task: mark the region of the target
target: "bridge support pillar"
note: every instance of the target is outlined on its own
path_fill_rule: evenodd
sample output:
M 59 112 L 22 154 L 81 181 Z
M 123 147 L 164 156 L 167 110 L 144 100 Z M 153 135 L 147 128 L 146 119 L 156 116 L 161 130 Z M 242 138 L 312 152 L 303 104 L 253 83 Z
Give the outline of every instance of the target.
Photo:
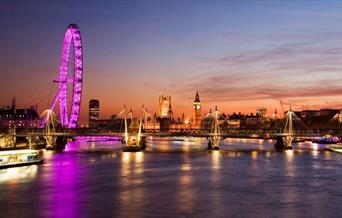
M 57 136 L 57 138 L 55 144 L 53 148 L 53 150 L 55 150 L 59 151 L 65 149 L 65 148 L 67 141 L 67 137 L 63 136 Z
M 122 150 L 125 152 L 137 152 L 142 151 L 146 149 L 146 136 L 140 137 L 139 142 L 138 141 L 135 136 L 132 136 L 128 137 L 128 142 L 125 141 L 125 138 L 122 139 L 123 145 L 124 143 Z
M 220 140 L 221 142 L 221 137 L 217 137 L 213 136 L 215 137 L 208 137 L 208 150 L 219 150 Z

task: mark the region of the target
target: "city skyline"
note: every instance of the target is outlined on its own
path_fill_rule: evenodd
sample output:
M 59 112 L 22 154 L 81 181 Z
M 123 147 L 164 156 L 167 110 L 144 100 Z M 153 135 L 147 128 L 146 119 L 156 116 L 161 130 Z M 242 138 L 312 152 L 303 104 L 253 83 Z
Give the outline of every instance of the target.
M 38 104 L 40 110 L 46 108 L 54 94 L 51 90 L 53 82 L 58 76 L 63 35 L 68 23 L 77 23 L 81 31 L 84 48 L 84 79 L 81 112 L 81 123 L 85 124 L 87 120 L 89 100 L 95 98 L 101 101 L 100 117 L 108 117 L 119 112 L 125 104 L 138 109 L 143 103 L 150 111 L 158 112 L 158 96 L 165 94 L 171 95 L 174 113 L 179 118 L 184 111 L 190 118 L 192 114 L 192 105 L 195 94 L 199 91 L 204 112 L 218 105 L 221 110 L 226 113 L 238 112 L 251 113 L 261 106 L 266 107 L 270 114 L 276 108 L 281 111 L 279 100 L 283 99 L 286 104 L 291 104 L 295 107 L 341 107 L 342 99 L 342 88 L 338 85 L 342 78 L 342 42 L 341 33 L 338 29 L 342 20 L 341 3 L 335 2 L 294 3 L 290 2 L 203 2 L 195 4 L 191 2 L 180 3 L 174 2 L 149 2 L 142 4 L 138 2 L 105 2 L 98 4 L 79 2 L 48 3 L 40 2 L 5 2 L 1 8 L 0 22 L 6 29 L 0 37 L 0 41 L 2 49 L 0 63 L 2 67 L 0 85 L 4 91 L 0 96 L 0 105 L 7 105 L 15 95 L 19 106 Z M 77 6 L 79 10 L 75 12 L 71 9 Z
M 340 205 L 342 193 L 338 188 L 342 179 L 341 163 L 342 159 L 342 1 L 328 0 L 69 0 L 2 0 L 0 6 L 0 88 L 0 217 L 150 217 L 287 217 L 341 217 Z

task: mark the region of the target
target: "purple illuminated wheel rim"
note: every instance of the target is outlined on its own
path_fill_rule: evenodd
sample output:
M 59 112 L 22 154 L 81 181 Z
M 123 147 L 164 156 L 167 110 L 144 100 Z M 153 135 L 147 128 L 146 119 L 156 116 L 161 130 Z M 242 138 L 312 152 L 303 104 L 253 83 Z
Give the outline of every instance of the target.
M 80 32 L 79 27 L 75 24 L 69 24 L 66 32 L 65 33 L 63 44 L 61 61 L 60 70 L 59 92 L 60 112 L 60 121 L 62 126 L 68 128 L 75 128 L 78 122 L 80 111 L 82 91 L 83 67 L 83 59 L 82 44 Z M 68 72 L 69 57 L 70 55 L 71 42 L 73 43 L 74 61 L 74 72 L 72 80 L 73 84 L 72 99 L 72 104 L 70 114 L 68 117 L 67 96 Z

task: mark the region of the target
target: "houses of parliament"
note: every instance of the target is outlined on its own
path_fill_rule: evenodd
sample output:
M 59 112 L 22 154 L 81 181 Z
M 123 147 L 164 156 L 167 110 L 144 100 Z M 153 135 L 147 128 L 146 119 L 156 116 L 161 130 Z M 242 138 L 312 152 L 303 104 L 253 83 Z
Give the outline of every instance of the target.
M 177 118 L 174 117 L 172 106 L 172 99 L 170 95 L 163 95 L 159 96 L 159 109 L 158 114 L 156 113 L 149 118 L 147 123 L 144 129 L 151 129 L 163 131 L 167 131 L 171 129 L 201 129 L 201 122 L 203 118 L 202 113 L 202 107 L 199 94 L 197 91 L 194 100 L 192 104 L 193 110 L 193 114 L 189 117 L 185 117 L 184 112 L 181 117 Z M 100 119 L 100 106 L 99 100 L 95 99 L 91 99 L 89 102 L 89 108 L 88 127 L 95 129 L 112 129 L 112 127 L 116 125 L 115 122 L 120 122 L 120 118 L 114 115 L 109 119 Z
M 171 101 L 171 96 L 161 95 L 159 98 L 159 115 L 158 117 L 154 117 L 158 126 L 159 123 L 159 129 L 161 130 L 176 129 L 182 129 L 187 128 L 198 129 L 201 127 L 202 115 L 201 110 L 202 108 L 200 99 L 199 94 L 197 91 L 193 103 L 193 114 L 191 118 L 190 119 L 186 119 L 184 113 L 183 113 L 181 118 L 177 119 L 174 118 L 173 113 Z

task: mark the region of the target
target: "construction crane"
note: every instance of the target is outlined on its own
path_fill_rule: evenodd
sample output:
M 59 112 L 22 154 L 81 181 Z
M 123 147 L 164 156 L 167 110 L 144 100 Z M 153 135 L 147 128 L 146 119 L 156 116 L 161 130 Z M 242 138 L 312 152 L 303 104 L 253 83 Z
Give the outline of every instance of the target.
M 285 112 L 282 100 L 280 98 L 280 102 L 283 114 L 285 114 Z

